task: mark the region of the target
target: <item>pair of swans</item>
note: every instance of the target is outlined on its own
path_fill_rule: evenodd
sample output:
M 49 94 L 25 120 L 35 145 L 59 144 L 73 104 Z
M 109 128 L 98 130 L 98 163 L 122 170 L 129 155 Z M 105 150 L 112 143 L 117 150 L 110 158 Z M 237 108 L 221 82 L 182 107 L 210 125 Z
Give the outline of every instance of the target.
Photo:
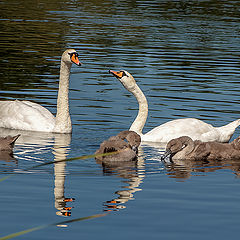
M 50 111 L 38 104 L 28 101 L 0 101 L 0 127 L 5 128 L 33 131 L 37 131 L 59 133 L 71 133 L 72 129 L 71 120 L 69 112 L 69 102 L 68 98 L 70 70 L 73 62 L 74 63 L 79 66 L 81 65 L 77 52 L 73 49 L 68 49 L 63 54 L 61 60 L 59 87 L 57 103 L 57 113 L 55 118 Z M 142 141 L 157 142 L 167 142 L 174 138 L 187 135 L 194 140 L 209 141 L 228 142 L 236 129 L 240 124 L 240 119 L 221 127 L 215 127 L 200 120 L 192 118 L 179 119 L 167 122 L 153 129 L 144 135 L 142 131 L 146 121 L 148 113 L 148 104 L 146 98 L 134 79 L 131 74 L 126 71 L 120 71 L 118 72 L 109 70 L 122 84 L 125 88 L 135 96 L 139 104 L 139 111 L 135 120 L 129 130 L 134 131 L 141 136 Z

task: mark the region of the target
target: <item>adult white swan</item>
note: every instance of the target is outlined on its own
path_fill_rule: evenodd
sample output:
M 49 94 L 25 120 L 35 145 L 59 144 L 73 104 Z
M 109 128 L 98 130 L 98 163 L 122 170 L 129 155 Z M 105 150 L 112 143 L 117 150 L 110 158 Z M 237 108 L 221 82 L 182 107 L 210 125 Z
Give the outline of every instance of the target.
M 110 70 L 109 72 L 113 74 L 122 84 L 125 88 L 135 96 L 138 102 L 139 106 L 139 111 L 137 116 L 135 120 L 132 124 L 129 130 L 138 133 L 141 137 L 142 141 L 156 142 L 160 142 L 165 143 L 172 139 L 177 138 L 181 136 L 188 136 L 194 140 L 209 141 L 228 142 L 232 136 L 235 130 L 240 124 L 240 119 L 221 127 L 215 127 L 200 120 L 193 118 L 188 118 L 172 120 L 152 129 L 152 130 L 145 134 L 142 133 L 142 130 L 145 124 L 147 118 L 148 112 L 148 105 L 147 100 L 140 88 L 139 88 L 131 74 L 124 70 L 118 71 L 114 71 Z
M 28 101 L 21 101 L 17 100 L 13 101 L 0 101 L 0 127 L 5 128 L 33 131 L 53 132 L 58 133 L 71 133 L 72 129 L 71 121 L 69 111 L 69 98 L 68 100 L 69 84 L 70 70 L 73 62 L 74 63 L 79 66 L 81 65 L 80 61 L 79 61 L 77 52 L 73 49 L 68 49 L 62 54 L 60 71 L 59 86 L 58 96 L 57 103 L 57 113 L 55 118 L 51 112 L 47 109 L 36 103 Z

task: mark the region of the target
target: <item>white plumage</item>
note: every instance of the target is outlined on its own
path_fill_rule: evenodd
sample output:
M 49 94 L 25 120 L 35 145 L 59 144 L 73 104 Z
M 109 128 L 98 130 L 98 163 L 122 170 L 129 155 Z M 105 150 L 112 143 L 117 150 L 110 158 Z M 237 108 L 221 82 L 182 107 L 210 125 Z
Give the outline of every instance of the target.
M 16 100 L 14 101 L 0 101 L 0 127 L 13 129 L 17 129 L 33 131 L 37 131 L 52 132 L 54 128 L 55 124 L 55 118 L 49 110 L 36 103 L 28 101 L 22 101 Z
M 79 66 L 81 65 L 78 58 L 78 55 L 74 49 L 67 49 L 63 54 L 61 59 L 61 63 L 59 85 L 58 97 L 57 104 L 57 113 L 56 117 L 46 108 L 36 103 L 28 101 L 21 101 L 17 100 L 11 101 L 0 101 L 0 127 L 3 128 L 15 129 L 33 131 L 51 132 L 62 133 L 70 133 L 72 130 L 71 121 L 69 111 L 69 103 L 68 99 L 69 85 L 70 70 L 73 62 Z
M 204 142 L 209 141 L 228 142 L 232 136 L 235 130 L 240 124 L 240 119 L 234 121 L 224 126 L 220 127 L 215 127 L 200 120 L 199 119 L 191 118 L 178 119 L 167 122 L 159 126 L 154 128 L 150 131 L 145 134 L 141 133 L 146 122 L 148 114 L 148 105 L 146 97 L 138 86 L 135 80 L 129 72 L 123 70 L 118 72 L 110 70 L 110 74 L 111 73 L 120 81 L 125 88 L 135 96 L 138 102 L 139 106 L 139 110 L 138 114 L 136 118 L 132 124 L 129 130 L 134 131 L 140 135 L 143 142 L 153 142 L 166 143 L 172 139 L 177 138 L 183 136 L 188 136 L 194 140 L 200 140 Z

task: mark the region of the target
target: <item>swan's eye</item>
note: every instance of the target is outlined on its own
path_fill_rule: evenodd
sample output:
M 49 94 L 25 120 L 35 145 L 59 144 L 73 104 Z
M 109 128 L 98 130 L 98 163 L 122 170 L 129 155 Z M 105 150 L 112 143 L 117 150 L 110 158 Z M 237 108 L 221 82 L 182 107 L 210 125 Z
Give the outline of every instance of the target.
M 72 59 L 73 56 L 75 59 L 78 57 L 78 53 L 77 52 L 73 52 L 71 53 L 67 53 L 69 54 L 71 59 Z
M 128 75 L 123 71 L 121 71 L 122 75 L 122 77 L 127 76 L 128 78 Z

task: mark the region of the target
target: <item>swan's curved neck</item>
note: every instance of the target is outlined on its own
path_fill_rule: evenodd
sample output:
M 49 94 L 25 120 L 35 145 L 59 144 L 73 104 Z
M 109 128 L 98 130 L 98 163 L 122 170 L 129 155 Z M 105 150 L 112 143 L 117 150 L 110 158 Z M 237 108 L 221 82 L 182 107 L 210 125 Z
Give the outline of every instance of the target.
M 57 111 L 54 132 L 61 133 L 71 133 L 72 129 L 71 120 L 69 112 L 69 98 L 68 100 L 69 84 L 70 70 L 72 64 L 66 64 L 65 62 L 61 61 L 60 74 L 59 84 L 59 88 L 57 102 Z
M 134 131 L 140 135 L 142 135 L 142 131 L 147 119 L 148 113 L 148 105 L 147 100 L 145 96 L 141 90 L 136 84 L 133 90 L 131 90 L 132 94 L 136 97 L 137 100 L 139 105 L 139 109 L 138 114 L 136 118 L 132 124 L 129 130 L 132 131 Z

